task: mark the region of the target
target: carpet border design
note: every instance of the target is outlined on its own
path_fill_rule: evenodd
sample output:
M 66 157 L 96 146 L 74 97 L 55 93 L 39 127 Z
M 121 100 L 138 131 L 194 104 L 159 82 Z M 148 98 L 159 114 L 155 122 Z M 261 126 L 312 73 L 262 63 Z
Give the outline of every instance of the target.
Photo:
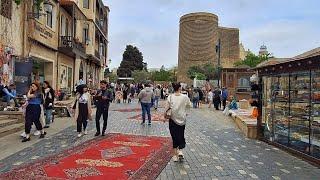
M 171 140 L 169 137 L 149 136 L 131 134 L 119 133 L 109 133 L 104 137 L 100 137 L 89 140 L 81 144 L 76 146 L 59 152 L 50 156 L 42 158 L 30 163 L 18 166 L 12 169 L 8 172 L 0 173 L 0 179 L 5 179 L 7 180 L 16 179 L 20 177 L 25 180 L 32 179 L 62 179 L 60 178 L 49 177 L 39 176 L 35 176 L 29 173 L 24 173 L 31 169 L 44 170 L 41 166 L 45 166 L 46 164 L 59 161 L 63 158 L 70 156 L 76 153 L 80 153 L 86 150 L 92 146 L 108 138 L 113 139 L 120 135 L 124 135 L 133 136 L 140 138 L 161 138 L 163 139 L 161 148 L 158 150 L 148 155 L 148 157 L 151 156 L 138 170 L 127 178 L 131 180 L 140 179 L 156 179 L 165 167 L 172 157 L 171 153 L 172 149 L 171 144 Z M 158 168 L 155 169 L 152 165 L 155 163 L 158 164 Z M 169 157 L 164 155 L 170 153 Z M 17 173 L 20 175 L 16 176 L 16 174 Z

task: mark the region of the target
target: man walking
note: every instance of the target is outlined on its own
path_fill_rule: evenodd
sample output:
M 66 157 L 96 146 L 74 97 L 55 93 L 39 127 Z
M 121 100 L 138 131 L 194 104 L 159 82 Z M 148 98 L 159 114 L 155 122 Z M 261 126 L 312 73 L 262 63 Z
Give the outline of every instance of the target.
M 100 120 L 102 114 L 104 122 L 103 124 L 102 135 L 104 137 L 107 126 L 108 114 L 108 113 L 110 102 L 112 102 L 112 93 L 111 91 L 107 89 L 107 83 L 105 80 L 101 80 L 103 81 L 100 81 L 100 88 L 97 92 L 96 96 L 95 97 L 94 96 L 97 109 L 96 112 L 96 128 L 97 132 L 96 132 L 95 136 L 99 136 L 101 132 L 100 129 Z
M 223 111 L 226 107 L 226 102 L 228 97 L 228 93 L 227 88 L 223 87 L 222 92 L 222 97 Z
M 155 110 L 157 110 L 159 105 L 159 101 L 161 94 L 160 85 L 158 85 L 155 90 L 154 93 L 155 93 L 154 106 Z
M 141 102 L 142 112 L 142 120 L 143 120 L 141 124 L 144 125 L 145 123 L 145 116 L 147 112 L 148 118 L 148 125 L 151 126 L 151 114 L 150 110 L 152 102 L 151 102 L 153 97 L 154 99 L 154 94 L 149 84 L 145 84 L 145 88 L 139 93 L 138 97 L 140 102 Z

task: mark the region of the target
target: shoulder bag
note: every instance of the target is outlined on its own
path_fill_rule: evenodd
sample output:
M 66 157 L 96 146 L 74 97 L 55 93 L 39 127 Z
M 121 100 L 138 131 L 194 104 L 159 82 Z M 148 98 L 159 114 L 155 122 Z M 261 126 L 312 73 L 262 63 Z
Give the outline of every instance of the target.
M 171 119 L 172 117 L 172 95 L 170 95 L 170 101 L 169 108 L 166 110 L 165 115 L 166 120 L 167 119 Z

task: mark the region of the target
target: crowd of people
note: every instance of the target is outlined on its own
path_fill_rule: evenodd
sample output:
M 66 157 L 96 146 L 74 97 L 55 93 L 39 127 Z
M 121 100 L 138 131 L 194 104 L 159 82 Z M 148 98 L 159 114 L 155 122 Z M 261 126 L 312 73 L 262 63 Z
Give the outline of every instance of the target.
M 87 128 L 88 122 L 95 117 L 96 131 L 95 136 L 105 136 L 108 122 L 109 107 L 111 103 L 134 103 L 136 99 L 141 106 L 142 115 L 141 120 L 141 125 L 145 125 L 147 120 L 147 125 L 150 126 L 152 122 L 151 109 L 158 110 L 160 100 L 166 100 L 164 114 L 165 118 L 169 123 L 169 128 L 173 143 L 173 149 L 174 153 L 173 160 L 177 161 L 183 157 L 182 149 L 185 147 L 185 141 L 184 134 L 188 109 L 189 107 L 199 108 L 204 104 L 208 104 L 209 109 L 213 105 L 216 110 L 224 110 L 226 107 L 231 108 L 237 108 L 236 98 L 232 97 L 232 100 L 227 107 L 227 99 L 230 97 L 226 88 L 219 89 L 219 87 L 213 88 L 210 86 L 204 86 L 203 88 L 182 86 L 180 83 L 166 84 L 157 84 L 147 83 L 143 84 L 123 83 L 112 83 L 102 80 L 98 89 L 89 89 L 85 83 L 79 81 L 75 89 L 75 97 L 70 109 L 77 126 L 78 137 L 88 134 Z M 49 128 L 53 120 L 53 113 L 56 96 L 55 90 L 50 86 L 49 82 L 44 81 L 41 87 L 38 83 L 32 83 L 26 95 L 27 102 L 21 106 L 25 112 L 25 131 L 22 135 L 23 137 L 22 142 L 31 141 L 30 134 L 33 123 L 36 128 L 35 135 L 40 135 L 40 138 L 44 138 L 47 134 L 44 128 Z M 14 85 L 0 87 L 3 95 L 3 100 L 9 104 L 14 102 L 15 106 L 20 107 L 16 100 L 16 93 Z M 92 111 L 93 107 L 96 107 L 96 112 L 94 117 Z M 100 123 L 101 117 L 103 120 L 102 129 Z

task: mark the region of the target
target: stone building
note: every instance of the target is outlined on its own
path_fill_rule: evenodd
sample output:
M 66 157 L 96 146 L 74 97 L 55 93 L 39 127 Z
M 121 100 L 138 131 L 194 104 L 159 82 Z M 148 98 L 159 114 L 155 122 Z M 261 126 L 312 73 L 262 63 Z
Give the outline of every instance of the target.
M 192 13 L 184 15 L 180 19 L 179 45 L 178 66 L 178 81 L 189 83 L 193 82 L 187 77 L 187 72 L 189 67 L 193 66 L 206 64 L 208 63 L 225 68 L 233 67 L 234 62 L 238 61 L 240 58 L 239 31 L 239 29 L 235 28 L 220 27 L 218 24 L 218 16 L 210 13 L 199 12 L 201 13 Z M 219 60 L 219 48 L 220 50 L 220 63 Z M 218 45 L 220 40 L 220 46 Z
M 24 1 L 18 6 L 11 0 L 0 0 L 0 7 L 0 72 L 1 80 L 6 84 L 13 83 L 17 84 L 17 89 L 19 94 L 25 93 L 30 83 L 34 81 L 42 82 L 45 80 L 49 81 L 55 89 L 62 89 L 71 92 L 81 76 L 89 86 L 97 86 L 99 81 L 103 78 L 104 69 L 107 65 L 108 27 L 109 8 L 103 4 L 101 0 L 46 0 L 39 9 L 34 5 L 33 1 Z

